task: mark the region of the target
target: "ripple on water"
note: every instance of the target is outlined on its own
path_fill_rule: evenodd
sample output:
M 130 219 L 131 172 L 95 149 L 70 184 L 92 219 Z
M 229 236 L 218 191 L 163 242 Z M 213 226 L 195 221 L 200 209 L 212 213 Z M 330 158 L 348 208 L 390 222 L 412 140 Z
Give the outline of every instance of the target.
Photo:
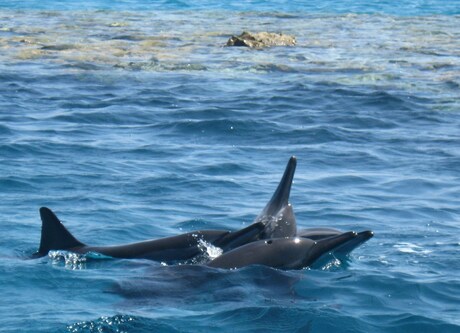
M 65 2 L 79 11 L 0 10 L 0 227 L 2 235 L 0 263 L 2 329 L 12 331 L 68 331 L 80 332 L 163 331 L 248 331 L 459 332 L 458 236 L 459 94 L 459 16 L 434 15 L 414 16 L 432 5 L 416 6 L 404 16 L 383 14 L 326 14 L 247 11 L 247 2 L 224 3 L 227 7 L 244 9 L 230 14 L 214 3 L 213 10 L 199 11 L 210 3 L 184 1 L 191 9 L 171 12 L 158 7 L 137 11 L 133 1 L 105 2 L 105 6 L 133 6 L 122 12 L 115 10 L 82 10 L 85 4 L 94 8 L 103 1 Z M 249 224 L 274 192 L 287 158 L 295 153 L 299 162 L 291 197 L 299 225 L 375 230 L 375 238 L 352 253 L 350 259 L 330 262 L 306 271 L 280 271 L 258 266 L 237 270 L 213 270 L 197 265 L 164 266 L 144 260 L 101 260 L 88 255 L 55 252 L 37 261 L 15 257 L 18 248 L 33 252 L 40 238 L 40 219 L 35 208 L 47 205 L 61 213 L 67 226 L 95 244 L 127 243 L 145 238 L 166 236 L 197 229 L 237 229 Z M 297 36 L 297 47 L 256 50 L 223 47 L 228 37 L 249 28 L 256 30 L 277 30 Z M 340 12 L 351 2 L 320 1 Z M 31 5 L 31 1 L 0 1 L 0 7 Z M 33 1 L 41 9 L 63 1 Z M 456 1 L 438 1 L 445 14 Z M 185 3 L 168 1 L 160 5 L 175 9 Z M 203 252 L 213 257 L 213 249 L 204 243 Z M 257 2 L 258 9 L 273 6 Z M 291 0 L 289 6 L 306 6 Z M 365 2 L 354 2 L 353 10 Z M 375 6 L 388 7 L 388 1 Z

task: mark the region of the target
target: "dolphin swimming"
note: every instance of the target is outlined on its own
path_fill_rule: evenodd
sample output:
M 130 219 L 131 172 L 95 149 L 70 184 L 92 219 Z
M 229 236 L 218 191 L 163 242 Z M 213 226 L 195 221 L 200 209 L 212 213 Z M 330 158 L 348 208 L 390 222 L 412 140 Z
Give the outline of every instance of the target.
M 218 268 L 231 269 L 244 267 L 250 265 L 262 265 L 282 269 L 299 269 L 310 266 L 319 258 L 323 255 L 332 251 L 336 248 L 356 238 L 357 234 L 354 232 L 348 232 L 316 241 L 307 238 L 297 237 L 279 238 L 257 241 L 242 246 L 225 253 L 206 264 L 211 267 Z
M 115 258 L 123 258 L 128 259 L 135 258 L 169 262 L 189 260 L 203 253 L 203 246 L 208 244 L 221 248 L 223 254 L 207 264 L 211 267 L 228 268 L 237 268 L 252 264 L 257 264 L 286 269 L 310 266 L 316 260 L 324 254 L 331 253 L 342 255 L 346 255 L 373 236 L 372 231 L 354 232 L 344 232 L 331 228 L 313 228 L 297 231 L 297 225 L 295 215 L 289 200 L 290 193 L 297 162 L 293 155 L 289 160 L 280 182 L 271 198 L 252 224 L 247 227 L 237 231 L 221 230 L 200 230 L 174 236 L 121 245 L 109 246 L 89 246 L 80 241 L 71 234 L 52 211 L 45 207 L 40 208 L 40 215 L 42 222 L 41 238 L 39 249 L 34 257 L 44 256 L 51 250 L 64 250 L 82 254 L 92 252 L 101 254 Z
M 34 257 L 44 256 L 51 250 L 64 250 L 82 254 L 92 252 L 116 258 L 122 258 L 129 259 L 133 258 L 146 259 L 161 261 L 177 261 L 190 259 L 203 252 L 200 250 L 201 241 L 208 243 L 221 248 L 226 251 L 244 244 L 253 239 L 266 227 L 261 222 L 252 224 L 245 228 L 238 231 L 202 230 L 187 233 L 175 236 L 149 240 L 122 245 L 110 246 L 89 246 L 76 239 L 66 228 L 52 211 L 49 208 L 43 207 L 39 209 L 42 222 L 41 239 L 39 249 Z
M 282 178 L 272 197 L 260 214 L 255 218 L 254 223 L 261 222 L 265 225 L 264 231 L 257 235 L 259 240 L 274 238 L 292 237 L 297 236 L 308 239 L 317 240 L 339 235 L 345 232 L 331 228 L 315 228 L 303 229 L 297 232 L 297 224 L 293 208 L 289 201 L 290 192 L 294 176 L 297 161 L 294 155 L 289 160 Z M 339 247 L 335 248 L 333 252 L 338 255 L 347 255 L 357 247 L 374 236 L 372 231 L 358 232 L 357 236 L 350 239 Z
M 78 240 L 71 234 L 52 211 L 46 207 L 40 208 L 40 215 L 42 222 L 41 239 L 38 252 L 33 257 L 45 256 L 50 250 L 65 250 L 77 253 L 84 253 L 93 252 L 116 258 L 138 258 L 162 261 L 181 261 L 190 259 L 202 253 L 202 242 L 221 248 L 224 252 L 256 240 L 277 237 L 290 237 L 296 234 L 296 223 L 292 208 L 288 201 L 296 165 L 296 157 L 291 157 L 281 180 L 271 199 L 251 225 L 238 231 L 218 230 L 200 230 L 174 236 L 115 246 L 89 246 Z

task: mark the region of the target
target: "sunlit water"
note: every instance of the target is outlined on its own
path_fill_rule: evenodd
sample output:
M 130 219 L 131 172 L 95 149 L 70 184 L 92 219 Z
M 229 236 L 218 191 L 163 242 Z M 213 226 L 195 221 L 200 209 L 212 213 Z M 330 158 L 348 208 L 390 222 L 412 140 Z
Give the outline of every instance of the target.
M 0 293 L 0 330 L 7 332 L 202 332 L 206 331 L 393 332 L 458 332 L 460 328 L 460 184 L 460 6 L 457 1 L 325 1 L 308 4 L 298 1 L 243 1 L 226 3 L 211 1 L 134 1 L 109 1 L 0 1 Z M 291 155 L 297 155 L 298 165 L 291 197 L 299 227 L 333 227 L 345 230 L 374 230 L 375 237 L 355 251 L 347 261 L 333 258 L 310 269 L 286 272 L 257 266 L 228 271 L 193 265 L 172 266 L 141 260 L 114 260 L 94 254 L 78 255 L 58 250 L 41 259 L 23 260 L 37 250 L 40 234 L 39 206 L 51 207 L 76 237 L 90 245 L 110 245 L 160 237 L 201 229 L 238 229 L 250 224 L 271 196 Z M 229 37 L 246 30 L 282 32 L 296 36 L 297 46 L 255 50 L 223 47 Z M 219 254 L 219 249 L 203 243 L 202 262 Z

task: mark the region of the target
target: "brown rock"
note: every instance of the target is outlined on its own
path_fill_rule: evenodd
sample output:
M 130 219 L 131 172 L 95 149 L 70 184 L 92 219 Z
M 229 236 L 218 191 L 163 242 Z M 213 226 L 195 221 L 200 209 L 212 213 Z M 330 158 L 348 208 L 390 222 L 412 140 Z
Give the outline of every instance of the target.
M 238 36 L 232 36 L 227 42 L 226 46 L 241 46 L 253 48 L 261 48 L 275 46 L 294 46 L 296 43 L 295 37 L 293 36 L 277 33 L 262 32 L 256 33 L 244 32 Z

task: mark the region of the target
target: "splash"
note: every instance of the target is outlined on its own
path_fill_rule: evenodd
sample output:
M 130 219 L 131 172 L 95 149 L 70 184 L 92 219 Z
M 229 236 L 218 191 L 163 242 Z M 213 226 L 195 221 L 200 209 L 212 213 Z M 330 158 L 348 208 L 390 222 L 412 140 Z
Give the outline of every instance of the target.
M 420 246 L 412 243 L 406 242 L 402 242 L 395 244 L 393 247 L 397 249 L 399 252 L 407 254 L 411 254 L 426 255 L 432 252 L 431 250 L 424 249 Z
M 65 268 L 73 270 L 81 270 L 86 268 L 87 256 L 85 255 L 64 251 L 59 250 L 57 251 L 50 251 L 47 256 L 51 259 L 53 264 L 57 265 L 64 262 Z
M 342 263 L 341 259 L 335 258 L 334 259 L 325 264 L 321 269 L 321 270 L 328 271 L 336 269 L 341 267 Z
M 112 317 L 108 317 L 104 316 L 94 321 L 90 321 L 78 322 L 67 327 L 68 331 L 73 333 L 82 332 L 126 332 L 130 331 L 131 326 L 135 319 L 133 317 L 125 315 L 116 315 Z
M 223 251 L 222 249 L 211 244 L 207 242 L 202 239 L 200 239 L 198 243 L 198 246 L 202 252 L 206 254 L 209 260 L 212 260 L 222 255 Z
M 222 249 L 211 244 L 202 239 L 200 235 L 194 233 L 193 237 L 197 240 L 197 246 L 201 253 L 190 260 L 183 263 L 185 264 L 205 264 L 211 260 L 215 259 L 223 253 Z

